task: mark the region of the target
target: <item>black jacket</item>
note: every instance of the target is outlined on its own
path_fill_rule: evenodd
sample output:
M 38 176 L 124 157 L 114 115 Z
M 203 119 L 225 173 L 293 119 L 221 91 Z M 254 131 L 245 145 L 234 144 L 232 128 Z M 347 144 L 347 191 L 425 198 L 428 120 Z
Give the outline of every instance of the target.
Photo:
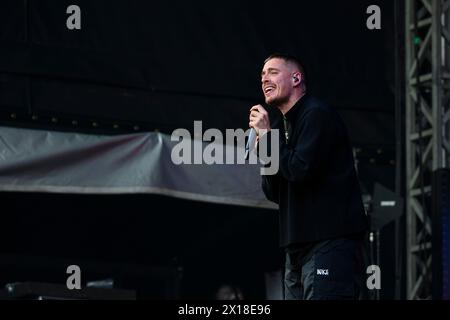
M 366 231 L 368 225 L 353 159 L 353 154 L 346 127 L 337 112 L 322 102 L 312 97 L 304 96 L 285 115 L 284 120 L 281 114 L 272 124 L 272 128 L 280 129 L 280 150 L 279 169 L 277 174 L 272 176 L 263 176 L 262 186 L 267 199 L 279 204 L 280 232 L 280 246 L 299 245 L 337 237 L 361 233 Z M 270 131 L 267 136 L 270 149 Z M 287 130 L 288 136 L 284 135 Z

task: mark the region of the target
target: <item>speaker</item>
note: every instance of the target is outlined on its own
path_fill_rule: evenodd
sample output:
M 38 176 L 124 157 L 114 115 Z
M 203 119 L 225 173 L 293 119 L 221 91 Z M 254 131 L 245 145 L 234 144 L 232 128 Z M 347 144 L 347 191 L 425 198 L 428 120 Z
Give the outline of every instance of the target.
M 266 297 L 267 300 L 283 300 L 284 296 L 283 291 L 283 272 L 282 270 L 279 270 L 271 272 L 266 272 L 264 276 L 265 277 Z
M 15 283 L 10 283 L 5 286 L 7 294 L 4 296 L 9 300 L 136 300 L 136 292 L 133 290 L 113 289 L 93 288 L 85 288 L 78 290 L 70 290 L 65 286 L 61 284 L 51 283 L 25 282 L 19 282 Z
M 372 212 L 369 214 L 370 220 L 371 230 L 379 230 L 388 224 L 401 216 L 403 212 L 403 199 L 395 193 L 390 190 L 379 183 L 375 183 L 374 189 L 373 204 Z
M 433 299 L 441 299 L 450 300 L 450 169 L 445 169 L 439 169 L 433 172 L 432 197 L 432 278 L 432 291 Z

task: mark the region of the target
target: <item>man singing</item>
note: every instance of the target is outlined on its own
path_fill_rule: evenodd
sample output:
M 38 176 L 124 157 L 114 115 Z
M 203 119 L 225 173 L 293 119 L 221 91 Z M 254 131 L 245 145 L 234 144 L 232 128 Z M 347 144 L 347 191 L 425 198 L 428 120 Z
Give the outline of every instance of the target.
M 284 299 L 356 299 L 360 297 L 366 282 L 362 278 L 365 272 L 363 260 L 363 245 L 368 224 L 361 197 L 359 184 L 354 166 L 353 155 L 346 127 L 338 114 L 334 109 L 317 99 L 307 94 L 304 68 L 298 59 L 289 55 L 275 54 L 268 57 L 265 61 L 261 75 L 262 88 L 267 105 L 278 109 L 281 116 L 270 119 L 267 111 L 260 105 L 253 106 L 250 111 L 250 126 L 260 133 L 259 140 L 267 138 L 270 143 L 271 128 L 280 130 L 279 150 L 272 150 L 279 153 L 279 169 L 277 174 L 262 177 L 262 187 L 267 199 L 279 204 L 280 244 L 286 254 L 284 281 Z

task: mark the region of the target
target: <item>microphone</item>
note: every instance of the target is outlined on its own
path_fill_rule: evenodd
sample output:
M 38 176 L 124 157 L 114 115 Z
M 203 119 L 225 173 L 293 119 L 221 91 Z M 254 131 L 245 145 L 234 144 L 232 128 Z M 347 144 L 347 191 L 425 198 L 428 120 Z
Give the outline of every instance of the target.
M 251 128 L 249 135 L 249 137 L 247 143 L 245 147 L 245 160 L 248 160 L 250 152 L 254 149 L 257 136 L 257 131 L 253 128 Z

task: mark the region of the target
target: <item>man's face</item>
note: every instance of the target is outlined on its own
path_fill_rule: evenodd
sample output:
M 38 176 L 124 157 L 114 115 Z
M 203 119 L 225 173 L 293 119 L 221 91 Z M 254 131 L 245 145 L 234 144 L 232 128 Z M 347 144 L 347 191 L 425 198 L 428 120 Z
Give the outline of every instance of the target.
M 292 67 L 282 59 L 278 58 L 274 58 L 266 62 L 261 73 L 262 88 L 265 98 L 266 103 L 273 106 L 278 106 L 288 101 L 293 91 L 293 84 L 292 80 L 293 72 Z

